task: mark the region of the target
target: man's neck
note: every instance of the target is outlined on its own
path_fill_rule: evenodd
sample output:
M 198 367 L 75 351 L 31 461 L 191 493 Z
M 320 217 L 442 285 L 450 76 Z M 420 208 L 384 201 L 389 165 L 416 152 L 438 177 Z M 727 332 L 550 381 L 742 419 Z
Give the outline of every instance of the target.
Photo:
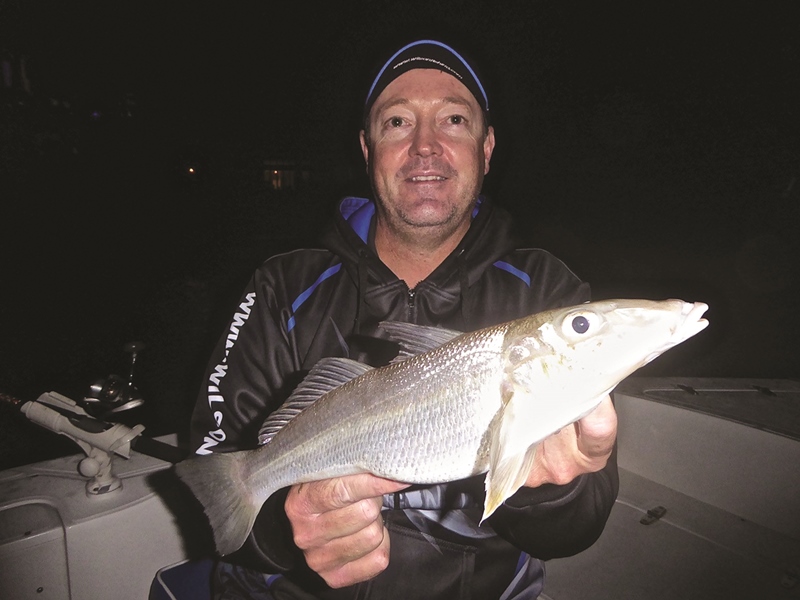
M 406 282 L 409 289 L 414 289 L 418 283 L 428 277 L 457 247 L 469 226 L 468 222 L 467 226 L 443 239 L 438 237 L 429 239 L 421 232 L 412 239 L 399 235 L 394 235 L 385 228 L 377 227 L 375 235 L 375 248 L 382 262 L 400 279 Z

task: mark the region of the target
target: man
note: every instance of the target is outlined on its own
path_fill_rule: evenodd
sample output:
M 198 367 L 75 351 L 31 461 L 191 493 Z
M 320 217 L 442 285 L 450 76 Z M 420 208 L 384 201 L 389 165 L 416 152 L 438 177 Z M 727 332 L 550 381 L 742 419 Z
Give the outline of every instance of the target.
M 589 288 L 553 256 L 542 250 L 516 249 L 509 215 L 479 195 L 495 147 L 494 129 L 488 124 L 489 100 L 477 72 L 456 50 L 438 41 L 420 40 L 398 50 L 381 68 L 367 96 L 361 143 L 375 199 L 345 198 L 320 250 L 302 250 L 269 259 L 255 274 L 232 323 L 210 361 L 207 392 L 201 394 L 192 420 L 193 446 L 199 455 L 254 445 L 258 425 L 284 400 L 300 376 L 324 356 L 351 356 L 377 365 L 391 358 L 376 338 L 379 321 L 400 320 L 469 331 L 547 309 L 588 301 Z M 619 488 L 615 460 L 616 414 L 608 398 L 590 415 L 544 441 L 525 485 L 479 528 L 483 497 L 483 477 L 419 489 L 366 474 L 298 485 L 275 495 L 266 503 L 244 548 L 217 567 L 218 598 L 536 598 L 543 587 L 543 559 L 574 554 L 591 545 L 601 533 Z

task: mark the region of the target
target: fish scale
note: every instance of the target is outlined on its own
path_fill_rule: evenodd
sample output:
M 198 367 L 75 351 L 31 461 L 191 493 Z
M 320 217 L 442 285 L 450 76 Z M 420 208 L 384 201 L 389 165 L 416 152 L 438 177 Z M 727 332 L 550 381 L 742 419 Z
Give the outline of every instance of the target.
M 364 375 L 358 386 L 346 384 L 332 392 L 326 403 L 317 406 L 315 418 L 296 422 L 286 433 L 284 443 L 294 445 L 299 440 L 313 440 L 316 449 L 312 450 L 310 444 L 295 451 L 294 460 L 303 466 L 292 474 L 297 482 L 318 479 L 324 463 L 338 471 L 348 465 L 354 473 L 368 471 L 384 477 L 426 483 L 467 477 L 475 471 L 474 454 L 487 443 L 483 439 L 487 427 L 501 406 L 498 360 L 502 337 L 485 337 L 489 347 L 485 350 L 478 344 L 471 345 L 472 351 L 460 356 L 444 349 L 409 358 L 409 364 L 399 363 L 390 366 L 377 377 L 374 370 Z M 272 469 L 274 479 L 283 480 L 268 455 L 280 452 L 281 447 L 266 445 L 256 463 L 255 477 L 260 469 Z M 396 458 L 387 466 L 370 449 L 378 445 Z M 428 429 L 439 433 L 425 438 L 438 443 L 419 444 L 420 435 Z M 443 389 L 438 374 L 446 372 L 453 383 Z M 356 409 L 362 417 L 358 427 L 352 428 L 351 414 Z M 490 402 L 486 390 L 495 387 L 494 400 Z M 340 464 L 330 465 L 329 456 L 340 457 Z M 424 372 L 424 377 L 409 377 L 408 373 Z M 487 382 L 491 377 L 496 380 L 494 387 Z M 465 412 L 464 406 L 474 408 Z

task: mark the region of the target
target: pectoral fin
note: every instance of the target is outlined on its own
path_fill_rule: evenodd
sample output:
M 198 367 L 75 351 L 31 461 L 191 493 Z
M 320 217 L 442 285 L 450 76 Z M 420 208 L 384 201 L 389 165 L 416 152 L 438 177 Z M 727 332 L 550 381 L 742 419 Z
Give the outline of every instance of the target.
M 525 482 L 534 464 L 537 446 L 534 445 L 522 453 L 503 458 L 497 464 L 492 456 L 490 467 L 486 477 L 486 499 L 481 522 L 490 516 L 501 504 L 518 490 Z
M 521 386 L 508 384 L 503 394 L 504 406 L 492 433 L 489 455 L 489 467 L 486 479 L 486 499 L 482 521 L 488 517 L 524 484 L 533 466 L 539 444 L 547 437 L 581 418 L 593 410 L 605 396 L 605 394 L 582 403 L 571 404 L 565 399 L 553 398 L 547 399 L 539 398 L 532 392 Z
M 482 519 L 487 518 L 509 497 L 523 485 L 533 465 L 536 451 L 536 445 L 542 438 L 533 433 L 531 414 L 531 410 L 534 399 L 527 391 L 511 384 L 504 392 L 505 405 L 499 417 L 499 423 L 494 429 L 489 452 L 489 468 L 486 479 L 486 500 Z

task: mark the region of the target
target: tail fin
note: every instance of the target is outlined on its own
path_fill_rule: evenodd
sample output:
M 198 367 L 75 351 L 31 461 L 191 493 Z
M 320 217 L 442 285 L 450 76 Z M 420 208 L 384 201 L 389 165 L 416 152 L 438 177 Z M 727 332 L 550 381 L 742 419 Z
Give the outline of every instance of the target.
M 243 457 L 246 452 L 212 454 L 189 458 L 176 465 L 175 469 L 178 476 L 190 489 L 203 506 L 211 526 L 217 551 L 223 556 L 235 551 L 243 545 L 252 528 L 262 502 L 250 494 L 245 481 Z

